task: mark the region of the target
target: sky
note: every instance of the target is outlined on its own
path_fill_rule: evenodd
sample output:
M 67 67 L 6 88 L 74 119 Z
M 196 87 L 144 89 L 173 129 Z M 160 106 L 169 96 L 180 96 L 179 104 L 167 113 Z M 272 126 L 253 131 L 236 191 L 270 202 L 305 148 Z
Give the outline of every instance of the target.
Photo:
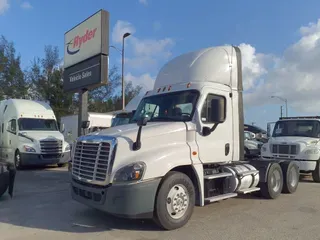
M 124 32 L 133 34 L 125 40 L 125 79 L 141 85 L 147 90 L 152 89 L 154 80 L 161 66 L 174 57 L 184 53 L 206 47 L 230 44 L 239 46 L 242 52 L 244 89 L 245 123 L 252 123 L 266 129 L 267 123 L 276 121 L 280 114 L 280 107 L 285 101 L 270 96 L 277 96 L 288 100 L 288 116 L 319 115 L 320 105 L 320 45 L 320 0 L 302 1 L 298 0 L 282 1 L 271 0 L 267 1 L 239 0 L 222 1 L 216 0 L 93 0 L 57 0 L 53 1 L 37 0 L 0 0 L 0 35 L 4 35 L 9 41 L 13 41 L 18 52 L 22 58 L 22 68 L 28 68 L 34 57 L 42 57 L 45 45 L 59 46 L 61 58 L 63 59 L 64 33 L 97 11 L 103 9 L 110 12 L 110 44 L 121 50 L 121 38 Z M 110 48 L 109 66 L 117 65 L 121 70 L 121 55 L 116 49 Z

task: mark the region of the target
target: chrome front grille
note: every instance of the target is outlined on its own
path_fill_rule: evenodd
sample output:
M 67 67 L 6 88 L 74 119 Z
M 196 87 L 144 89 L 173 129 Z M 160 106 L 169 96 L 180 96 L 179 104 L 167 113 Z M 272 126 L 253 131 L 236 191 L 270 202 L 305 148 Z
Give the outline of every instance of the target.
M 88 181 L 86 182 L 105 183 L 107 180 L 108 174 L 108 170 L 111 162 L 112 156 L 112 143 L 105 141 L 88 141 L 79 139 L 75 146 L 73 155 L 72 170 L 72 175 L 80 180 Z
M 298 152 L 298 146 L 296 145 L 277 144 L 272 144 L 271 148 L 271 152 L 277 154 L 283 154 L 296 155 Z
M 57 140 L 53 139 L 55 140 L 42 140 L 40 141 L 41 153 L 44 154 L 61 154 L 62 152 L 62 147 L 63 145 L 61 140 Z

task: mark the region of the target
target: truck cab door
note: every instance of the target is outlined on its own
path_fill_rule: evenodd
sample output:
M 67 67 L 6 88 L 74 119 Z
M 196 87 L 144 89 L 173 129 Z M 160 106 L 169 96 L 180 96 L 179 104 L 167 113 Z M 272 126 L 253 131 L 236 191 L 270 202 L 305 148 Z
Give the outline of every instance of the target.
M 13 118 L 6 123 L 4 123 L 3 137 L 2 142 L 3 140 L 3 159 L 5 159 L 5 161 L 9 161 L 8 160 L 13 163 L 14 161 L 15 154 L 15 150 L 17 147 L 17 142 L 18 138 L 17 133 L 17 120 Z
M 199 157 L 201 162 L 205 163 L 224 162 L 233 160 L 233 153 L 234 149 L 233 142 L 233 126 L 232 115 L 231 100 L 229 96 L 229 92 L 227 92 L 215 89 L 206 88 L 203 93 L 198 106 L 196 115 L 198 124 L 196 136 L 196 140 L 199 148 Z M 220 106 L 219 106 L 221 113 L 224 117 L 223 122 L 219 123 L 216 127 L 210 134 L 206 136 L 203 132 L 203 127 L 211 128 L 216 124 L 209 121 L 212 112 L 210 103 L 212 99 L 219 100 Z
M 267 134 L 268 138 L 271 137 L 274 127 L 276 122 L 270 122 L 268 123 L 267 124 Z

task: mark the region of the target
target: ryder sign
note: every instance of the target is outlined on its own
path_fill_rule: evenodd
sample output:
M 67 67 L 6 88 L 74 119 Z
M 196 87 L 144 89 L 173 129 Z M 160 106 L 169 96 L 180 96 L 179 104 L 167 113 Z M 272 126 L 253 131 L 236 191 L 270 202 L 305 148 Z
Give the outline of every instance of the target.
M 76 91 L 84 88 L 89 89 L 94 88 L 107 83 L 108 64 L 109 46 L 109 13 L 104 10 L 100 10 L 67 32 L 65 33 L 64 54 L 64 91 Z

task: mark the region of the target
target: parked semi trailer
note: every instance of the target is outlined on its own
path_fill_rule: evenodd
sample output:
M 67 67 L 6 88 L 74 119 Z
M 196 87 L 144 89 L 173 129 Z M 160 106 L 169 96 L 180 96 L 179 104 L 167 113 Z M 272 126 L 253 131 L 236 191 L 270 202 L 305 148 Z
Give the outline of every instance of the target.
M 73 164 L 71 174 L 72 198 L 81 203 L 111 214 L 129 218 L 152 218 L 163 228 L 168 230 L 180 228 L 186 224 L 192 215 L 195 206 L 199 206 L 244 194 L 255 192 L 266 198 L 275 199 L 283 192 L 294 193 L 298 186 L 299 181 L 295 181 L 299 174 L 298 165 L 293 161 L 267 160 L 244 160 L 244 123 L 243 110 L 241 53 L 239 47 L 229 46 L 217 46 L 190 52 L 174 58 L 161 68 L 152 91 L 147 92 L 139 104 L 132 120 L 136 124 L 128 124 L 114 127 L 97 133 L 79 137 L 72 152 Z

